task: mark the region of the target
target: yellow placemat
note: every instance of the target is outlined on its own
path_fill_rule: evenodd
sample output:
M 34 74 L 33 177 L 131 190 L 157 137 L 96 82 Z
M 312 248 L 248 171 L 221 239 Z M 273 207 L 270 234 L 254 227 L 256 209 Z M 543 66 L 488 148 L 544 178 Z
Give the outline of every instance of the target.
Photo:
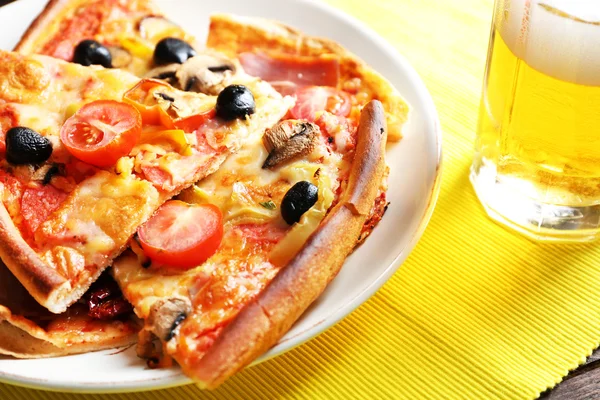
M 43 392 L 0 385 L 0 399 L 44 400 L 48 399 L 149 400 L 306 398 L 487 399 L 532 399 L 547 387 L 553 385 L 585 359 L 600 340 L 600 251 L 597 246 L 561 246 L 537 245 L 494 224 L 485 217 L 468 182 L 468 176 L 492 7 L 492 0 L 326 0 L 368 23 L 405 55 L 422 76 L 431 92 L 438 108 L 444 132 L 445 171 L 438 207 L 428 229 L 414 252 L 396 275 L 369 301 L 342 322 L 316 339 L 282 356 L 241 373 L 215 392 L 202 392 L 193 386 L 139 394 L 107 395 L 69 395 Z

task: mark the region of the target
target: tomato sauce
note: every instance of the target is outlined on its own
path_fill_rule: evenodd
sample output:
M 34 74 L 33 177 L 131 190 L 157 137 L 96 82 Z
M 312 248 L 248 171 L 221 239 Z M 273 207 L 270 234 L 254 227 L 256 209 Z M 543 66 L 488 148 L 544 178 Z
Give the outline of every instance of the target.
M 47 55 L 69 61 L 72 60 L 75 46 L 82 40 L 93 38 L 99 31 L 102 25 L 108 18 L 111 12 L 116 8 L 120 8 L 118 0 L 104 0 L 85 3 L 75 11 L 75 15 L 69 18 L 63 20 L 55 36 L 48 41 L 41 50 L 41 54 Z

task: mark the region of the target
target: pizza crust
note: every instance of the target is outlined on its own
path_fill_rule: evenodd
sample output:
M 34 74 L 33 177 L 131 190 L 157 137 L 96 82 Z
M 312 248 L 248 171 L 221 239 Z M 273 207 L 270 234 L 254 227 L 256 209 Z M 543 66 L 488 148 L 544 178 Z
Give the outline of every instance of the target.
M 76 13 L 80 7 L 92 3 L 88 0 L 50 0 L 44 9 L 27 29 L 14 49 L 14 51 L 24 54 L 38 54 L 45 46 L 59 31 L 63 21 Z M 159 11 L 150 1 L 144 0 L 129 0 L 120 2 L 122 7 L 125 7 L 133 13 L 149 15 L 160 15 Z M 93 3 L 100 4 L 101 8 L 108 10 L 112 10 L 115 6 L 114 2 L 103 0 L 92 0 Z M 112 13 L 108 12 L 97 26 L 101 28 L 109 21 Z M 94 37 L 100 32 L 94 32 L 88 38 Z M 116 31 L 114 33 L 116 36 L 122 32 Z M 123 20 L 127 20 L 124 16 Z
M 276 21 L 252 17 L 233 16 L 228 14 L 213 14 L 211 18 L 207 46 L 236 59 L 240 53 L 255 51 L 274 51 L 304 56 L 325 56 L 329 54 L 333 54 L 339 57 L 341 81 L 345 81 L 357 77 L 361 80 L 360 90 L 370 93 L 370 99 L 380 100 L 384 108 L 388 129 L 388 140 L 397 141 L 401 139 L 403 126 L 408 119 L 409 107 L 393 85 L 358 57 L 334 41 L 323 38 L 308 36 L 298 30 Z
M 379 101 L 372 101 L 362 110 L 355 157 L 350 173 L 349 184 L 340 201 L 332 210 L 296 256 L 255 300 L 243 309 L 223 331 L 208 351 L 192 370 L 182 365 L 184 372 L 203 387 L 214 388 L 258 357 L 275 344 L 289 329 L 308 307 L 323 291 L 340 270 L 346 258 L 352 251 L 379 190 L 379 184 L 385 172 L 385 150 L 387 131 L 383 107 Z
M 71 283 L 56 271 L 48 266 L 31 247 L 27 244 L 14 224 L 3 203 L 0 201 L 0 257 L 17 279 L 27 287 L 31 295 L 41 304 L 45 305 L 51 312 L 63 312 L 66 308 L 63 299 L 67 297 L 72 288 Z M 77 298 L 81 296 L 77 292 Z
M 63 16 L 67 14 L 70 10 L 75 8 L 84 3 L 86 0 L 50 0 L 44 9 L 36 18 L 28 28 L 14 49 L 14 51 L 24 54 L 34 54 L 42 48 L 45 41 L 55 33 L 62 20 Z
M 101 330 L 94 332 L 89 332 L 89 337 L 93 337 L 93 340 L 77 343 L 67 346 L 58 346 L 54 344 L 50 335 L 45 334 L 43 330 L 33 322 L 14 315 L 5 307 L 0 306 L 0 354 L 8 355 L 17 358 L 42 358 L 84 353 L 131 345 L 137 341 L 137 330 L 121 335 L 110 335 Z

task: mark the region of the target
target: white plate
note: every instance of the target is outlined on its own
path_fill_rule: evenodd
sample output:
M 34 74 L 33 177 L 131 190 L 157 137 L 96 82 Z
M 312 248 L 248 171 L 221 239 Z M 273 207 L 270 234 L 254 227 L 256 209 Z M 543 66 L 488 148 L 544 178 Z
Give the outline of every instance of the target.
M 429 94 L 422 81 L 405 59 L 370 29 L 354 19 L 322 3 L 308 0 L 220 0 L 216 1 L 178 0 L 157 0 L 165 14 L 201 39 L 206 36 L 209 14 L 213 12 L 228 12 L 241 15 L 267 17 L 287 23 L 313 35 L 331 38 L 357 54 L 390 80 L 411 105 L 411 114 L 405 137 L 400 143 L 389 146 L 387 157 L 391 170 L 389 181 L 389 200 L 391 204 L 384 218 L 368 240 L 349 258 L 340 273 L 323 294 L 277 345 L 260 358 L 257 363 L 283 353 L 311 339 L 342 319 L 376 292 L 400 266 L 417 242 L 426 227 L 436 202 L 440 181 L 441 137 L 436 110 Z M 0 380 L 8 383 L 50 390 L 93 392 L 139 391 L 181 385 L 190 382 L 177 368 L 150 370 L 135 355 L 132 348 L 125 351 L 106 351 L 51 359 L 31 360 L 0 359 Z M 12 49 L 25 29 L 44 6 L 46 0 L 21 0 L 0 9 L 0 48 Z

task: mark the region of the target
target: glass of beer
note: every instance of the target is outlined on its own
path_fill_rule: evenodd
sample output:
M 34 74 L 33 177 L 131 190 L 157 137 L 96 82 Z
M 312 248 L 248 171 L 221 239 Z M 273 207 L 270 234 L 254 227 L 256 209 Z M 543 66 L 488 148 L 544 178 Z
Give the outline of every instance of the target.
M 600 237 L 600 0 L 496 0 L 481 101 L 474 160 L 471 170 L 471 181 L 482 204 L 492 218 L 538 240 L 555 241 L 590 241 Z

